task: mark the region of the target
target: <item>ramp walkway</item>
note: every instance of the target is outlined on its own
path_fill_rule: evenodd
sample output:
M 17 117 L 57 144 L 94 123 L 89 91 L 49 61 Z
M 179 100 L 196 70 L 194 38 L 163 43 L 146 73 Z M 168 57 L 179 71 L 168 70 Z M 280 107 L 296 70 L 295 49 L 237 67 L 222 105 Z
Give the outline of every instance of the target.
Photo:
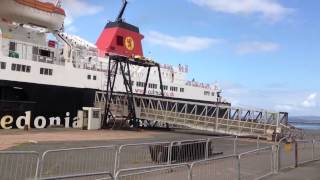
M 249 109 L 233 107 L 228 104 L 218 103 L 200 102 L 162 97 L 135 94 L 133 96 L 136 115 L 136 119 L 164 123 L 168 123 L 172 125 L 181 126 L 198 130 L 204 130 L 210 132 L 241 136 L 249 136 L 265 138 L 270 140 L 286 136 L 292 136 L 294 130 L 288 124 L 288 113 L 282 112 L 273 112 L 257 109 Z M 127 96 L 122 93 L 114 93 L 111 99 L 110 108 L 114 117 L 125 117 L 128 113 L 128 105 Z M 106 92 L 96 92 L 95 101 L 95 106 L 102 109 L 105 107 L 106 97 Z

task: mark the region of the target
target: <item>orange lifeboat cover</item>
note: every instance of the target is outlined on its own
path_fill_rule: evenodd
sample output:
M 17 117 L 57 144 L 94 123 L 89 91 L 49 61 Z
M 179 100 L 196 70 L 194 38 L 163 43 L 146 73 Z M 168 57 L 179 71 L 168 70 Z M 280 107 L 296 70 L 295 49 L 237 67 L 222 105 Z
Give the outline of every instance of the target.
M 43 11 L 50 13 L 54 13 L 59 14 L 64 16 L 66 15 L 64 9 L 57 7 L 53 4 L 48 2 L 41 2 L 37 0 L 14 0 L 18 3 L 27 6 Z

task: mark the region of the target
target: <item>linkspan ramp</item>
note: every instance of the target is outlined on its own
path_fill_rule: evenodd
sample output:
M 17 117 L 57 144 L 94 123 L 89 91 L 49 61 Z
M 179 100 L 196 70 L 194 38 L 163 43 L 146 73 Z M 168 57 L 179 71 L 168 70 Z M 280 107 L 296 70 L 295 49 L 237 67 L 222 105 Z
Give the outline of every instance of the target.
M 229 104 L 204 102 L 199 102 L 163 97 L 133 94 L 136 118 L 140 120 L 145 120 L 163 123 L 167 123 L 172 125 L 183 126 L 188 128 L 216 133 L 221 133 L 230 135 L 259 137 L 263 138 L 272 139 L 287 136 L 291 136 L 295 132 L 294 128 L 288 125 L 288 113 L 284 112 L 274 112 L 258 109 L 248 109 L 230 106 Z M 110 104 L 113 118 L 121 117 L 122 119 L 128 115 L 128 99 L 126 95 L 121 93 L 113 93 Z M 106 92 L 97 92 L 95 99 L 95 106 L 104 108 Z

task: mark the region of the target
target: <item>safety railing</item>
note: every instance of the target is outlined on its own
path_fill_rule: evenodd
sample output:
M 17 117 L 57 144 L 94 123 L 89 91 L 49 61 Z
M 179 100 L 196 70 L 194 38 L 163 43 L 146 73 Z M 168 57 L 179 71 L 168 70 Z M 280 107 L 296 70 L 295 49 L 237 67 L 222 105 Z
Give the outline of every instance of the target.
M 154 180 L 159 179 L 169 180 L 184 179 L 193 180 L 201 179 L 208 180 L 213 178 L 220 179 L 260 179 L 284 169 L 320 159 L 320 141 L 296 141 L 293 143 L 288 143 L 282 140 L 278 143 L 273 145 L 261 143 L 259 139 L 244 146 L 239 148 L 240 143 L 248 142 L 236 137 L 218 137 L 207 139 L 198 139 L 179 141 L 132 144 L 118 146 L 105 146 L 49 150 L 44 152 L 42 156 L 35 152 L 0 152 L 0 179 L 39 179 L 43 180 L 54 179 L 126 179 L 150 179 Z M 239 153 L 243 151 L 247 152 Z
M 164 165 L 169 164 L 169 156 L 170 142 L 156 142 L 154 143 L 149 143 L 131 144 L 121 145 L 119 148 L 118 153 L 118 157 L 116 167 L 116 169 L 121 169 L 134 168 L 151 166 L 160 165 Z
M 190 177 L 191 180 L 210 180 L 214 179 L 225 180 L 238 179 L 238 156 L 236 155 L 230 155 L 232 156 L 227 156 L 209 159 L 195 162 L 191 164 Z
M 188 180 L 190 175 L 190 166 L 187 164 L 179 164 L 175 165 L 165 165 L 152 167 L 136 168 L 126 169 L 120 170 L 116 173 L 115 178 L 115 180 L 179 180 Z
M 263 148 L 254 150 L 240 154 L 239 153 L 238 170 L 240 179 L 260 179 L 270 175 L 274 173 L 274 157 L 276 153 L 276 149 L 275 146 L 270 146 Z
M 315 159 L 314 154 L 315 156 L 314 141 L 315 140 L 298 140 L 300 141 L 296 141 L 297 145 L 297 153 L 298 151 L 297 158 L 298 158 L 297 160 L 298 164 L 301 164 L 312 161 Z
M 278 145 L 278 155 L 277 166 L 278 170 L 282 170 L 284 169 L 291 168 L 295 167 L 296 163 L 296 156 L 295 151 L 296 153 L 296 147 L 294 143 L 290 142 L 280 142 Z
M 66 149 L 50 150 L 43 153 L 41 160 L 41 166 L 39 175 L 40 179 L 60 179 L 69 178 L 82 177 L 86 175 L 93 177 L 100 178 L 101 176 L 110 174 L 114 172 L 114 167 L 116 160 L 116 146 L 100 146 L 98 147 L 74 148 Z
M 39 154 L 36 152 L 13 151 L 0 151 L 0 179 L 5 180 L 10 180 L 31 179 L 35 179 L 37 176 L 37 174 L 39 166 Z

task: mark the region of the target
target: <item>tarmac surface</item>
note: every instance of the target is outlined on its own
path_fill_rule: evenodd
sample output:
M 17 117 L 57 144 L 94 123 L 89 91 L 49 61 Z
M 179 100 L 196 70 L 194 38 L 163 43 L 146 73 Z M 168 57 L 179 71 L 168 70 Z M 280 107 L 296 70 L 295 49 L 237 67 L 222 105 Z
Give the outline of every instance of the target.
M 320 161 L 316 161 L 318 162 L 314 162 L 306 164 L 294 169 L 290 169 L 279 173 L 280 174 L 278 174 L 265 179 L 272 180 L 320 180 Z

